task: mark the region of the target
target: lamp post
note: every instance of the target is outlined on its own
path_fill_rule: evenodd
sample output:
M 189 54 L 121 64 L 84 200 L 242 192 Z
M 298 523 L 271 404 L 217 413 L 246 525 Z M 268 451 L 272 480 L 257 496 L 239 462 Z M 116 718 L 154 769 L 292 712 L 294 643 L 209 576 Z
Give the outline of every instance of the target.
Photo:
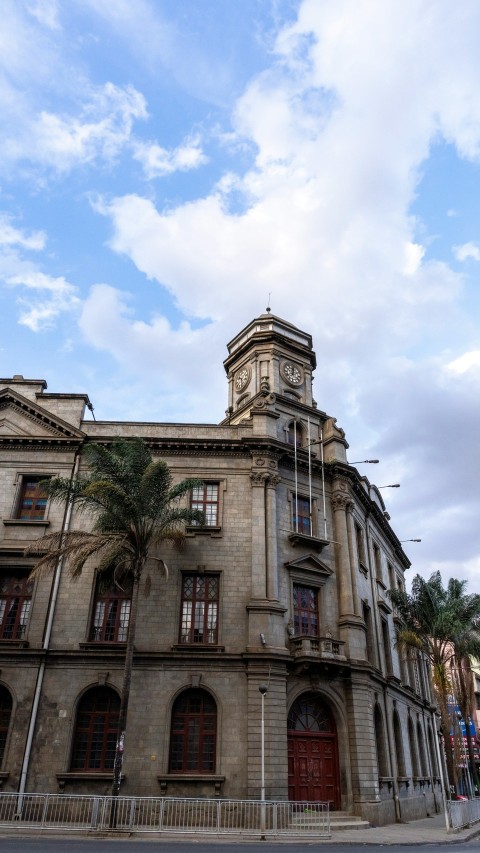
M 265 695 L 268 690 L 267 686 L 262 683 L 259 687 L 259 691 L 261 695 L 261 795 L 260 800 L 265 803 L 265 726 L 264 705 Z
M 265 695 L 269 688 L 264 684 L 259 685 L 259 691 L 261 695 L 261 794 L 260 798 L 261 804 L 261 840 L 265 840 L 266 819 L 265 798 L 265 718 L 264 713 Z

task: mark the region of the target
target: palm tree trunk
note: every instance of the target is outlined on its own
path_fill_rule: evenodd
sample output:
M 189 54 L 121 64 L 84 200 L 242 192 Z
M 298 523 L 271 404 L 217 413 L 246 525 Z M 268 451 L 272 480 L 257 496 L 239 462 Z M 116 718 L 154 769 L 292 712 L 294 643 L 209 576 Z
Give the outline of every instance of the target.
M 143 566 L 143 560 L 134 570 L 129 626 L 125 656 L 121 702 L 119 713 L 117 741 L 113 772 L 113 778 L 111 795 L 113 799 L 109 824 L 111 829 L 116 826 L 117 810 L 118 804 L 116 800 L 120 792 L 121 778 L 124 756 L 126 728 L 132 671 L 137 617 L 140 582 Z
M 457 782 L 457 775 L 455 762 L 454 758 L 450 733 L 451 729 L 451 721 L 446 702 L 443 696 L 437 696 L 443 733 L 444 741 L 444 746 L 448 777 L 449 789 L 446 793 L 448 799 L 451 799 L 451 786 L 456 792 Z

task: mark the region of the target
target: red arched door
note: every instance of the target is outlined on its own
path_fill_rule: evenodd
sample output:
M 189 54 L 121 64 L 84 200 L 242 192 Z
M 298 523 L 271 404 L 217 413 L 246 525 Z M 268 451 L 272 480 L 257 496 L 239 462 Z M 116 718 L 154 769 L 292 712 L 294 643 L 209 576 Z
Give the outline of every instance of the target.
M 335 725 L 331 712 L 325 703 L 317 695 L 307 694 L 296 700 L 291 709 L 288 718 L 289 799 L 293 801 L 330 802 L 332 809 L 340 809 L 340 801 L 337 738 Z

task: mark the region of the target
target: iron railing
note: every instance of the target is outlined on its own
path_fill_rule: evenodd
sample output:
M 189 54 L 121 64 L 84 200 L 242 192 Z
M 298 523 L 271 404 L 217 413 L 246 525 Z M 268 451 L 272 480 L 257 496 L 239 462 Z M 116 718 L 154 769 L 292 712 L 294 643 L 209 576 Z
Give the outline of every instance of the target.
M 453 831 L 458 831 L 480 821 L 480 799 L 473 799 L 461 801 L 447 801 L 447 806 L 449 814 L 449 820 L 450 826 Z
M 324 837 L 330 835 L 329 803 L 321 803 L 278 801 L 261 801 L 164 797 L 154 798 L 122 796 L 115 799 L 107 796 L 52 794 L 20 794 L 0 792 L 0 827 L 43 830 L 119 831 L 173 834 L 177 833 L 230 835 Z

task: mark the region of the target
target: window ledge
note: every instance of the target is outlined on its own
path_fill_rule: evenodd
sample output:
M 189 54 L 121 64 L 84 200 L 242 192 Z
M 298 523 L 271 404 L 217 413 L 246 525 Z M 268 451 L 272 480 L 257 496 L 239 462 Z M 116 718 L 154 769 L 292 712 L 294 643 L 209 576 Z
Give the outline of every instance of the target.
M 29 641 L 22 639 L 18 639 L 0 638 L 0 644 L 4 649 L 9 647 L 14 648 L 27 648 L 29 645 Z
M 175 644 L 171 647 L 173 651 L 183 651 L 191 653 L 194 651 L 198 651 L 203 653 L 207 652 L 211 652 L 215 653 L 224 652 L 226 648 L 222 645 L 205 643 L 182 643 L 178 644 Z
M 219 537 L 222 533 L 222 528 L 219 526 L 186 526 L 186 536 L 188 537 L 198 535 L 207 535 Z
M 297 545 L 305 545 L 317 551 L 322 551 L 324 547 L 328 545 L 330 541 L 306 534 L 295 532 L 289 534 L 288 538 L 294 547 Z
M 113 771 L 92 771 L 72 771 L 61 773 L 57 773 L 56 776 L 60 788 L 63 788 L 67 782 L 78 782 L 98 780 L 104 782 L 113 782 Z M 123 773 L 121 777 L 122 782 L 127 778 Z
M 382 579 L 378 577 L 376 577 L 376 580 L 377 584 L 381 589 L 385 591 L 387 590 L 387 586 L 386 585 Z
M 87 650 L 113 650 L 124 651 L 126 647 L 126 641 L 86 641 L 79 643 L 79 648 Z
M 194 774 L 170 773 L 172 774 L 157 775 L 157 779 L 160 785 L 162 795 L 166 793 L 168 784 L 177 782 L 184 783 L 188 783 L 201 784 L 210 783 L 214 786 L 215 792 L 215 796 L 220 796 L 222 784 L 225 780 L 225 776 L 212 774 Z
M 50 525 L 50 521 L 46 519 L 41 520 L 39 519 L 27 519 L 3 518 L 3 524 L 7 526 L 12 525 L 26 526 L 35 527 L 47 527 Z

